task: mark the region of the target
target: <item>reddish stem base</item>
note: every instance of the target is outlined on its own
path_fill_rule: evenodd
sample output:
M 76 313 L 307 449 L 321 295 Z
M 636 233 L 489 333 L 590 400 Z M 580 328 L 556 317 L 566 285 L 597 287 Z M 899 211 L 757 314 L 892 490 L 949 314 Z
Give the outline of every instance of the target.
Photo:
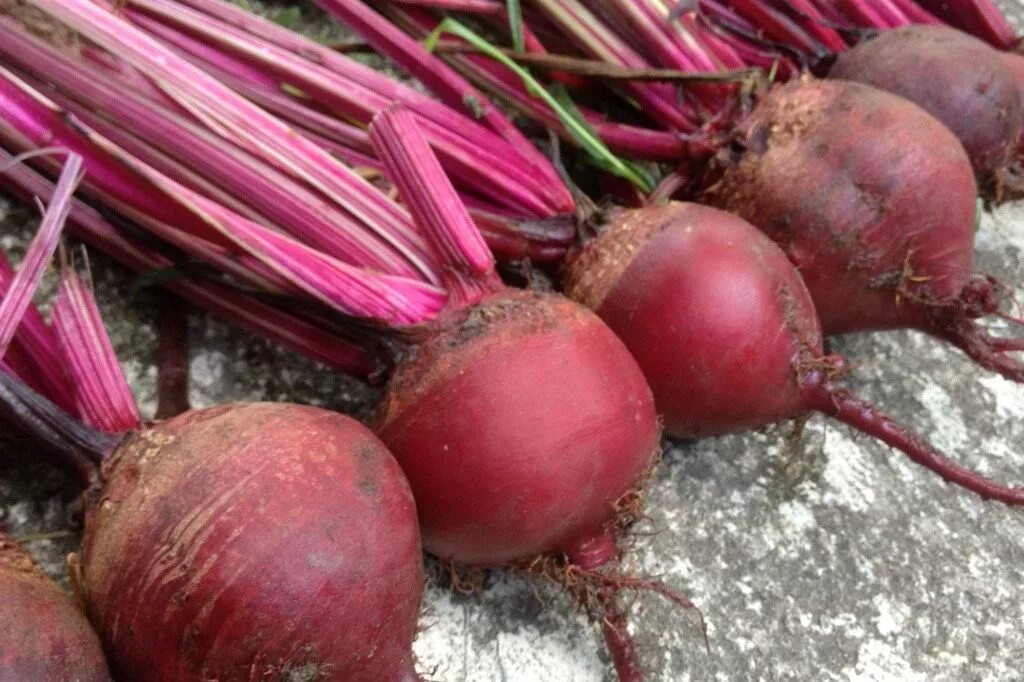
M 946 480 L 973 492 L 986 499 L 992 499 L 1013 505 L 1024 504 L 1024 489 L 1011 487 L 994 482 L 953 462 L 926 441 L 885 414 L 875 406 L 865 401 L 828 379 L 822 371 L 814 371 L 805 376 L 803 385 L 811 408 L 833 417 L 879 439 L 906 454 L 909 458 L 933 471 Z

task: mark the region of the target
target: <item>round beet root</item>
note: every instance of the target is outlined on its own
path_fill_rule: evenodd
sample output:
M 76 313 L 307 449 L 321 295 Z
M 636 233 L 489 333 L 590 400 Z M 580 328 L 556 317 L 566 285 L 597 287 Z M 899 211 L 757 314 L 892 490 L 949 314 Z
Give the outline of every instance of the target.
M 318 679 L 398 681 L 415 680 L 411 651 L 423 584 L 419 538 L 412 496 L 396 462 L 373 434 L 350 418 L 317 408 L 276 404 L 242 404 L 194 411 L 130 434 L 102 466 L 103 485 L 90 498 L 80 562 L 74 578 L 120 679 L 198 680 L 203 679 Z
M 591 549 L 614 523 L 614 504 L 641 483 L 657 452 L 659 431 L 650 390 L 639 368 L 619 339 L 591 312 L 557 295 L 505 290 L 469 308 L 453 312 L 396 370 L 381 410 L 378 432 L 403 467 L 416 499 L 425 549 L 440 557 L 466 564 L 497 565 L 560 550 L 575 558 Z M 602 556 L 587 561 L 595 566 L 615 557 L 614 543 L 598 542 Z
M 567 288 L 568 295 L 592 308 L 626 344 L 648 378 L 667 433 L 677 436 L 707 436 L 755 428 L 793 416 L 808 409 L 806 397 L 795 380 L 801 354 L 820 358 L 823 342 L 809 293 L 782 251 L 744 220 L 723 211 L 693 203 L 671 203 L 662 207 L 620 212 L 569 266 Z
M 1024 490 L 998 485 L 956 465 L 924 441 L 836 383 L 846 366 L 842 358 L 822 356 L 822 335 L 809 294 L 795 269 L 778 247 L 752 225 L 728 213 L 700 205 L 675 203 L 660 207 L 621 212 L 568 266 L 567 288 L 573 297 L 593 307 L 632 351 L 650 381 L 658 409 L 663 412 L 667 432 L 679 436 L 706 436 L 748 429 L 810 411 L 823 412 L 884 441 L 949 480 L 983 496 L 1014 504 L 1024 504 Z
M 99 641 L 84 615 L 70 597 L 48 578 L 26 552 L 0 530 L 0 679 L 13 681 L 92 682 L 107 682 L 110 678 Z
M 913 25 L 882 32 L 839 55 L 829 74 L 830 78 L 861 82 L 897 94 L 917 104 L 940 120 L 960 139 L 983 185 L 990 185 L 1012 160 L 1023 121 L 1019 92 L 1014 78 L 996 50 L 976 38 L 950 27 L 934 25 Z
M 734 144 L 717 159 L 721 166 L 704 196 L 709 203 L 736 213 L 761 229 L 781 246 L 808 286 L 826 334 L 914 327 L 955 343 L 981 365 L 1018 381 L 1024 380 L 1024 369 L 973 320 L 986 314 L 1000 314 L 995 281 L 972 273 L 975 184 L 963 147 L 940 122 L 909 101 L 865 85 L 851 82 L 805 80 L 787 84 L 772 90 L 739 127 Z

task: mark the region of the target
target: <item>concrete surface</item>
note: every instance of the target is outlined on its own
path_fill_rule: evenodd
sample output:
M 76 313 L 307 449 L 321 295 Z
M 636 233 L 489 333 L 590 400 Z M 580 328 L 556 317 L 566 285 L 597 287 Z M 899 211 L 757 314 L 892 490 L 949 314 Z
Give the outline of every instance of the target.
M 887 448 L 816 416 L 797 445 L 787 442 L 788 424 L 751 434 L 687 443 L 666 442 L 666 460 L 648 496 L 649 521 L 639 531 L 627 569 L 659 578 L 687 594 L 703 609 L 712 649 L 706 653 L 692 614 L 672 609 L 656 597 L 642 596 L 633 605 L 633 624 L 651 680 L 1021 680 L 1024 655 L 1024 517 L 1019 511 L 981 501 L 945 483 Z M 597 630 L 555 589 L 495 573 L 482 596 L 458 596 L 432 582 L 428 588 L 416 651 L 425 678 L 450 681 L 594 682 L 614 679 Z M 931 438 L 956 459 L 994 478 L 1024 484 L 1024 389 L 973 367 L 957 352 L 917 333 L 890 333 L 843 338 L 834 345 L 858 365 L 852 386 Z M 369 414 L 376 392 L 216 322 L 199 317 L 193 320 L 192 401 L 198 406 L 231 400 L 293 400 Z M 0 470 L 0 524 L 22 538 L 56 578 L 66 579 L 62 559 L 76 543 L 75 505 L 47 469 Z M 122 360 L 144 408 L 151 411 L 154 386 L 151 296 L 128 300 L 130 276 L 94 258 L 100 299 Z M 1024 282 L 1024 206 L 1006 206 L 986 218 L 977 240 L 978 266 L 1012 283 Z M 0 246 L 18 252 L 30 214 L 6 207 Z

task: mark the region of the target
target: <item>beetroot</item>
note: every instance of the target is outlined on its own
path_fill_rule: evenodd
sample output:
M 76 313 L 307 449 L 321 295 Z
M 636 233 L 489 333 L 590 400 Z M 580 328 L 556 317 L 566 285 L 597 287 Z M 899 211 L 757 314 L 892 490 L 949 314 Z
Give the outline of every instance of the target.
M 981 365 L 1016 381 L 1024 380 L 1024 366 L 1005 353 L 1019 342 L 992 338 L 974 320 L 980 316 L 999 313 L 998 285 L 992 278 L 972 273 L 975 185 L 963 147 L 941 123 L 909 101 L 865 85 L 850 82 L 809 80 L 789 83 L 771 91 L 739 127 L 731 147 L 719 156 L 717 172 L 704 194 L 707 202 L 735 213 L 757 226 L 782 247 L 807 284 L 826 334 L 914 327 L 956 344 Z
M 1024 504 L 1024 491 L 995 484 L 954 464 L 921 439 L 845 389 L 836 381 L 846 367 L 842 358 L 822 355 L 822 334 L 808 290 L 782 250 L 749 223 L 730 214 L 697 204 L 672 203 L 661 207 L 622 212 L 568 265 L 567 286 L 572 296 L 592 307 L 624 341 L 647 375 L 668 433 L 677 436 L 709 436 L 744 430 L 814 410 L 828 414 L 886 442 L 947 479 L 981 495 L 1012 504 Z
M 658 449 L 658 430 L 650 391 L 639 368 L 619 339 L 591 312 L 557 295 L 507 290 L 452 315 L 395 372 L 380 415 L 379 433 L 401 464 L 416 495 L 425 549 L 440 557 L 478 565 L 496 565 L 552 552 L 565 552 L 574 560 L 597 565 L 615 558 L 614 543 L 605 541 L 605 533 L 614 527 L 613 503 L 641 482 Z M 582 555 L 599 545 L 601 557 Z
M 828 75 L 833 78 L 860 82 L 897 94 L 917 104 L 944 123 L 961 141 L 983 185 L 1002 182 L 1004 170 L 1013 159 L 1024 116 L 1015 79 L 998 52 L 978 39 L 952 28 L 938 25 L 913 25 L 882 32 L 839 55 Z
M 91 682 L 106 682 L 110 677 L 98 638 L 77 606 L 33 561 L 10 537 L 0 531 L 0 680 L 39 680 Z
M 282 404 L 240 404 L 193 411 L 115 439 L 82 429 L 10 375 L 0 373 L 5 414 L 33 415 L 27 433 L 43 451 L 58 449 L 77 460 L 102 462 L 86 495 L 85 535 L 80 559 L 72 561 L 72 578 L 101 637 L 114 673 L 121 679 L 174 679 L 331 678 L 351 680 L 415 680 L 411 649 L 423 585 L 419 539 L 412 496 L 396 462 L 372 432 L 348 417 L 316 408 Z

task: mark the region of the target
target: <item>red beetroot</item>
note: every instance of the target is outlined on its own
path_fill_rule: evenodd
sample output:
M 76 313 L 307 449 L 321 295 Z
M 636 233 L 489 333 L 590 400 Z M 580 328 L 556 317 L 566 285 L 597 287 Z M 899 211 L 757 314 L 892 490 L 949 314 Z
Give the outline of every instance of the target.
M 333 412 L 299 405 L 254 403 L 195 410 L 118 438 L 84 430 L 8 374 L 0 374 L 2 406 L 34 417 L 36 426 L 25 431 L 44 450 L 58 449 L 78 460 L 102 462 L 86 495 L 85 533 L 80 559 L 72 557 L 72 577 L 119 679 L 244 679 L 296 675 L 351 680 L 416 680 L 411 652 L 423 584 L 418 530 L 412 496 L 396 462 L 377 438 L 358 422 Z
M 450 316 L 396 371 L 380 414 L 379 433 L 401 464 L 416 494 L 425 549 L 437 555 L 470 564 L 495 565 L 552 552 L 565 552 L 575 561 L 583 561 L 584 547 L 601 546 L 602 558 L 590 557 L 587 563 L 600 564 L 616 557 L 614 543 L 601 541 L 614 526 L 613 504 L 641 482 L 658 448 L 658 430 L 650 391 L 639 368 L 619 339 L 593 313 L 557 295 L 507 290 Z
M 33 561 L 10 537 L 0 531 L 0 680 L 48 680 L 52 681 L 107 682 L 110 678 L 98 638 L 79 608 Z
M 672 203 L 661 207 L 622 212 L 568 265 L 567 288 L 572 296 L 592 307 L 624 341 L 647 375 L 668 433 L 678 436 L 707 436 L 745 430 L 813 410 L 828 414 L 890 444 L 948 480 L 986 497 L 1013 504 L 1024 504 L 1024 491 L 995 484 L 948 461 L 941 453 L 872 406 L 846 391 L 836 380 L 846 366 L 841 358 L 823 355 L 822 334 L 808 290 L 784 253 L 766 236 L 744 220 L 719 210 L 695 204 Z
M 399 468 L 380 441 L 354 420 L 325 410 L 294 405 L 246 404 L 193 411 L 129 435 L 102 467 L 103 487 L 90 497 L 77 582 L 118 674 L 124 679 L 227 679 L 302 676 L 306 679 L 415 680 L 411 651 L 422 588 L 420 549 L 413 499 Z
M 425 548 L 445 560 L 481 566 L 561 566 L 562 581 L 602 624 L 621 681 L 641 680 L 640 669 L 617 597 L 620 590 L 647 587 L 689 606 L 689 602 L 660 587 L 610 573 L 620 556 L 616 542 L 622 526 L 636 514 L 637 493 L 654 461 L 660 436 L 652 396 L 641 371 L 620 340 L 592 313 L 561 296 L 506 289 L 494 272 L 495 263 L 409 111 L 390 107 L 375 118 L 369 135 L 389 175 L 419 226 L 430 236 L 444 270 L 449 307 L 426 326 L 394 371 L 377 428 L 405 471 L 417 501 Z
M 1014 380 L 1024 381 L 1024 366 L 1004 352 L 1020 345 L 1018 341 L 991 338 L 974 319 L 999 312 L 998 287 L 993 278 L 972 273 L 975 184 L 963 147 L 940 122 L 909 101 L 865 85 L 850 82 L 804 80 L 774 88 L 739 127 L 733 144 L 720 157 L 715 181 L 705 192 L 705 200 L 751 221 L 782 247 L 807 284 L 826 334 L 915 327 L 956 344 L 981 365 Z
M 1024 118 L 1018 89 L 1013 75 L 996 50 L 966 33 L 942 25 L 912 25 L 882 32 L 839 55 L 828 75 L 833 78 L 860 82 L 897 94 L 915 103 L 936 117 L 954 133 L 964 146 L 984 187 L 994 183 L 997 192 L 1005 170 L 1012 161 Z

